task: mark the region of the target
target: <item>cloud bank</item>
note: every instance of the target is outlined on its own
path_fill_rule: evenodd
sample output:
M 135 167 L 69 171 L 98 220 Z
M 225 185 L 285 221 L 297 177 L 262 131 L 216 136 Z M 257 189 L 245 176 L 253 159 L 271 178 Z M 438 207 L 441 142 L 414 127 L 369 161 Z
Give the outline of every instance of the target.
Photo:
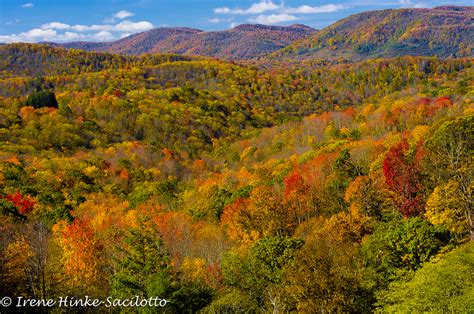
M 297 15 L 325 13 L 334 12 L 344 9 L 344 5 L 334 4 L 327 4 L 319 6 L 301 5 L 302 6 L 293 7 L 285 5 L 284 2 L 277 4 L 271 0 L 264 0 L 253 4 L 247 8 L 237 8 L 221 7 L 213 9 L 215 14 L 224 15 L 255 15 L 246 20 L 253 23 L 268 24 L 277 24 L 302 19 Z M 400 0 L 403 1 L 410 1 L 408 0 Z M 219 20 L 217 17 L 215 21 Z
M 155 27 L 151 22 L 145 21 L 135 22 L 125 19 L 135 15 L 131 12 L 122 10 L 112 16 L 121 21 L 101 24 L 85 25 L 78 24 L 76 25 L 71 25 L 57 21 L 46 23 L 36 28 L 18 34 L 0 35 L 0 42 L 8 43 L 19 42 L 45 42 L 43 41 L 54 42 L 83 41 L 109 41 L 128 36 L 132 34 L 149 30 Z

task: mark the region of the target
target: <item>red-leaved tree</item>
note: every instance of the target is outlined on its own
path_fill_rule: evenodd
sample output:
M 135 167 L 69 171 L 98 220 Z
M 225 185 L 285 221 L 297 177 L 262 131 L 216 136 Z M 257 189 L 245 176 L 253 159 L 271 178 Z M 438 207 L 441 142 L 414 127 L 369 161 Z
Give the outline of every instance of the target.
M 410 149 L 409 144 L 405 139 L 402 142 L 392 147 L 387 154 L 383 163 L 383 170 L 386 184 L 393 193 L 396 205 L 402 213 L 404 217 L 416 216 L 420 214 L 424 207 L 422 177 L 420 165 L 420 161 L 422 157 L 422 143 L 418 144 L 414 153 L 410 154 Z
M 31 200 L 29 196 L 25 196 L 20 193 L 21 192 L 15 192 L 17 193 L 6 195 L 5 199 L 14 205 L 17 209 L 19 213 L 23 215 L 27 214 L 32 211 L 35 204 L 35 202 Z

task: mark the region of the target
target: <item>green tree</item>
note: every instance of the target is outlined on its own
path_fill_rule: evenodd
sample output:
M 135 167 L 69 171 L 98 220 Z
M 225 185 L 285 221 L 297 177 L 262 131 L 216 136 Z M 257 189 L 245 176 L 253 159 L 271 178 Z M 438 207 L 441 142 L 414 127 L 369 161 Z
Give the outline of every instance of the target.
M 209 287 L 200 284 L 187 282 L 183 282 L 173 287 L 175 291 L 171 294 L 169 298 L 170 304 L 166 308 L 167 310 L 171 308 L 177 313 L 195 313 L 210 304 L 214 295 L 214 291 Z
M 449 233 L 442 229 L 435 227 L 430 223 L 419 218 L 411 218 L 400 221 L 395 220 L 385 223 L 379 223 L 375 231 L 364 243 L 362 247 L 362 252 L 366 266 L 374 271 L 374 275 L 375 285 L 379 287 L 385 287 L 389 282 L 394 280 L 405 272 L 418 269 L 422 263 L 426 262 L 437 253 L 449 242 Z
M 282 310 L 282 298 L 279 286 L 283 277 L 283 268 L 287 265 L 294 263 L 296 253 L 304 244 L 304 240 L 285 237 L 268 237 L 260 240 L 251 247 L 248 256 L 228 255 L 223 262 L 224 274 L 225 279 L 229 285 L 237 287 L 244 291 L 262 307 L 272 308 L 272 310 Z
M 235 289 L 226 289 L 221 295 L 221 296 L 214 301 L 207 307 L 204 310 L 205 313 L 255 313 L 259 312 L 259 308 L 254 300 L 245 292 L 239 289 L 233 288 Z
M 58 103 L 56 99 L 54 91 L 50 90 L 41 90 L 39 91 L 33 92 L 33 93 L 29 95 L 25 103 L 26 106 L 31 106 L 37 109 L 39 108 L 46 107 L 58 108 Z
M 140 228 L 130 229 L 124 240 L 125 246 L 118 249 L 124 254 L 118 262 L 119 267 L 117 272 L 111 278 L 111 285 L 112 295 L 119 297 L 130 297 L 138 295 L 145 298 L 152 297 L 164 297 L 168 292 L 172 282 L 169 263 L 170 263 L 169 256 L 163 245 L 163 242 L 157 234 L 141 226 Z
M 354 179 L 355 177 L 363 175 L 362 170 L 359 166 L 354 163 L 352 159 L 348 149 L 343 149 L 338 156 L 335 161 L 333 166 L 334 170 L 339 177 L 350 179 Z
M 387 290 L 379 294 L 378 299 L 378 305 L 382 307 L 384 312 L 395 313 L 431 312 L 448 313 L 474 313 L 474 243 L 472 241 L 464 245 L 423 265 L 408 281 L 397 281 L 391 284 Z

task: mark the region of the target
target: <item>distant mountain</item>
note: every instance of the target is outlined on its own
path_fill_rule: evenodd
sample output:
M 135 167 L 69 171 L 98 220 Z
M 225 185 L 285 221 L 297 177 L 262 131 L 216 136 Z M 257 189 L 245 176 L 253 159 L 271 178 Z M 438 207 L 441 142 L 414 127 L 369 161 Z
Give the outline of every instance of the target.
M 473 56 L 472 50 L 474 46 L 474 7 L 447 6 L 430 9 L 394 9 L 366 12 L 350 16 L 320 31 L 313 35 L 296 42 L 276 53 L 270 58 L 305 59 L 332 59 L 336 58 L 353 59 L 363 59 L 377 57 L 393 57 L 407 55 L 447 57 L 454 57 Z
M 288 27 L 251 24 L 244 24 L 225 31 L 219 31 L 205 32 L 201 30 L 188 28 L 158 28 L 145 32 L 132 35 L 114 42 L 75 42 L 55 45 L 69 48 L 73 48 L 91 51 L 102 51 L 130 55 L 138 55 L 146 53 L 172 53 L 188 55 L 197 55 L 221 58 L 231 60 L 239 60 L 259 58 L 281 49 L 298 40 L 314 34 L 316 30 L 308 26 L 297 24 Z

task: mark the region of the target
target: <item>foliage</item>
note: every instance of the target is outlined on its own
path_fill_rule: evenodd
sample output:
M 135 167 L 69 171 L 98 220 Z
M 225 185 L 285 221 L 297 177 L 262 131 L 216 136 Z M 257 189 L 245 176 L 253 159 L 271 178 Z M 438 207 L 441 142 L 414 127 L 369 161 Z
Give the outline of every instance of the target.
M 295 261 L 296 252 L 303 246 L 304 242 L 300 239 L 294 239 L 286 237 L 270 237 L 261 239 L 250 248 L 248 256 L 243 257 L 236 254 L 228 255 L 224 263 L 224 277 L 226 282 L 230 285 L 238 288 L 245 292 L 258 304 L 267 308 L 280 309 L 282 305 L 280 299 L 283 297 L 277 287 L 281 283 L 283 275 L 283 268 L 287 265 L 292 265 Z
M 421 152 L 418 148 L 414 156 L 410 156 L 409 148 L 409 143 L 405 140 L 390 149 L 383 162 L 383 171 L 386 183 L 390 189 L 394 192 L 395 203 L 399 208 L 404 217 L 416 216 L 422 213 L 424 205 L 422 180 L 420 166 Z
M 123 256 L 119 262 L 119 271 L 112 276 L 111 281 L 111 290 L 113 295 L 117 297 L 132 297 L 137 295 L 145 298 L 154 297 L 164 297 L 165 293 L 170 289 L 171 281 L 171 277 L 169 271 L 169 258 L 159 238 L 151 235 L 149 230 L 130 229 L 124 240 L 126 247 L 119 249 L 123 252 Z
M 275 54 L 276 56 L 289 58 L 299 56 L 307 59 L 330 58 L 355 58 L 353 59 L 384 57 L 407 55 L 433 55 L 442 57 L 461 56 L 472 56 L 472 53 L 468 47 L 472 47 L 472 31 L 464 31 L 472 13 L 472 7 L 462 7 L 442 6 L 427 10 L 409 9 L 395 10 L 391 9 L 368 12 L 364 12 L 350 16 L 335 23 L 311 36 L 296 42 Z
M 384 287 L 406 271 L 412 271 L 418 269 L 423 263 L 428 261 L 440 251 L 445 246 L 450 242 L 449 233 L 441 229 L 436 228 L 428 222 L 417 218 L 411 218 L 401 221 L 396 220 L 389 222 L 379 224 L 373 234 L 369 236 L 363 245 L 362 250 L 365 262 L 375 273 L 375 284 Z
M 454 184 L 451 183 L 450 188 L 455 190 L 450 193 L 458 194 L 460 203 L 456 205 L 463 209 L 464 215 L 470 229 L 471 239 L 474 239 L 474 210 L 473 206 L 474 200 L 473 192 L 474 184 L 474 176 L 472 170 L 472 157 L 474 153 L 474 115 L 468 115 L 465 117 L 461 117 L 445 122 L 436 129 L 434 133 L 427 142 L 427 147 L 433 151 L 430 160 L 436 171 L 437 177 L 444 181 L 454 180 Z M 459 221 L 457 223 L 463 223 Z
M 466 208 L 465 201 L 461 193 L 457 182 L 453 181 L 449 181 L 449 182 L 440 186 L 436 187 L 430 196 L 427 202 L 426 212 L 425 216 L 432 224 L 443 226 L 453 233 L 463 237 L 471 229 L 465 215 L 464 208 Z
M 390 285 L 388 290 L 380 294 L 378 304 L 383 307 L 383 311 L 396 312 L 435 312 L 439 311 L 452 312 L 471 312 L 474 308 L 474 302 L 472 274 L 474 270 L 473 258 L 474 256 L 474 246 L 472 241 L 471 241 L 446 254 L 442 255 L 437 259 L 425 264 L 406 281 L 397 281 Z
M 405 57 L 350 63 L 317 60 L 250 64 L 172 55 L 123 56 L 55 48 L 43 45 L 15 44 L 0 46 L 0 276 L 2 295 L 42 298 L 68 295 L 80 298 L 87 295 L 97 297 L 159 296 L 170 301 L 168 312 L 262 312 L 370 312 L 379 306 L 411 308 L 411 301 L 398 302 L 402 292 L 421 283 L 438 281 L 423 269 L 466 245 L 472 210 L 472 60 Z M 59 108 L 25 106 L 28 96 L 46 90 L 54 90 Z M 439 298 L 444 309 L 469 308 L 469 296 L 461 291 L 469 284 L 460 283 L 450 291 L 463 297 Z M 371 53 L 378 49 L 369 43 L 359 46 L 361 53 Z M 420 301 L 424 294 L 410 291 Z
M 27 106 L 31 106 L 36 109 L 44 107 L 58 108 L 58 103 L 55 96 L 54 92 L 51 90 L 41 90 L 29 95 L 25 102 L 26 107 Z
M 180 27 L 176 28 L 158 28 L 113 42 L 105 43 L 86 43 L 80 42 L 63 44 L 64 47 L 92 51 L 106 51 L 112 53 L 120 53 L 130 55 L 139 55 L 147 53 L 177 53 L 187 55 L 196 55 L 214 57 L 230 60 L 240 60 L 253 59 L 264 56 L 286 46 L 292 42 L 312 34 L 316 30 L 303 25 L 293 25 L 288 27 L 261 25 L 243 24 L 229 30 L 206 32 L 200 30 Z
M 305 243 L 297 255 L 295 263 L 289 264 L 285 269 L 283 286 L 287 296 L 284 301 L 288 309 L 300 312 L 341 311 L 369 311 L 371 297 L 369 292 L 363 285 L 364 270 L 358 253 L 360 237 L 364 232 L 358 236 L 356 242 L 352 242 L 354 238 L 353 234 L 356 228 L 350 224 L 347 229 L 345 224 L 337 223 L 341 216 L 322 223 L 322 226 L 310 225 L 310 231 Z M 347 220 L 357 225 L 351 218 Z M 349 231 L 345 234 L 342 230 Z
M 221 296 L 216 300 L 212 302 L 209 306 L 204 309 L 204 312 L 208 313 L 237 312 L 254 313 L 259 311 L 259 308 L 255 302 L 246 293 L 241 290 L 237 289 L 230 289 L 223 292 Z

